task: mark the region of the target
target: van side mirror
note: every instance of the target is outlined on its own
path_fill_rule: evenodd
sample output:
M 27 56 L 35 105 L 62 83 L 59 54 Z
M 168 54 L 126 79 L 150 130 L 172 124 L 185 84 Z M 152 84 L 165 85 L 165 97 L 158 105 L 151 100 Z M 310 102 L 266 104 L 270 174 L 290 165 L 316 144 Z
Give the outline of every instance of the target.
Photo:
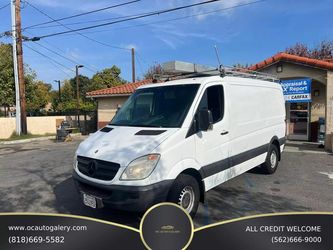
M 213 128 L 213 117 L 211 111 L 207 109 L 201 109 L 198 114 L 198 127 L 199 131 L 205 131 L 212 130 Z

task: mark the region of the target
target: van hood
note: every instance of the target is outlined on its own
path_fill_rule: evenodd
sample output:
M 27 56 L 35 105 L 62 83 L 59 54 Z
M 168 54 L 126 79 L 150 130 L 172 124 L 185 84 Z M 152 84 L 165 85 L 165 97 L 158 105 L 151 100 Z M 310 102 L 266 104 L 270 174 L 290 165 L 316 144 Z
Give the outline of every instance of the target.
M 122 166 L 127 166 L 130 162 L 139 157 L 150 153 L 160 144 L 172 134 L 176 132 L 179 128 L 152 128 L 108 126 L 90 136 L 80 144 L 76 153 L 81 156 L 97 159 L 118 163 Z

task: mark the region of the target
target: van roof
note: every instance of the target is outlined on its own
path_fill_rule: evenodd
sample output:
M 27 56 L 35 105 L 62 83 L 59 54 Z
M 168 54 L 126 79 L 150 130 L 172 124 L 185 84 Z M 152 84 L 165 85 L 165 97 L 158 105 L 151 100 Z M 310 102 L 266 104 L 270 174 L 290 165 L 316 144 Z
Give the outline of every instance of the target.
M 209 76 L 207 77 L 197 77 L 180 79 L 159 83 L 155 83 L 143 85 L 138 88 L 139 89 L 149 88 L 154 87 L 163 87 L 173 85 L 195 84 L 205 85 L 205 84 L 216 81 L 227 82 L 231 82 L 235 83 L 235 82 L 244 84 L 266 86 L 271 87 L 275 87 L 279 86 L 280 88 L 280 84 L 273 82 L 256 79 L 240 77 L 230 76 L 220 77 L 222 76 Z

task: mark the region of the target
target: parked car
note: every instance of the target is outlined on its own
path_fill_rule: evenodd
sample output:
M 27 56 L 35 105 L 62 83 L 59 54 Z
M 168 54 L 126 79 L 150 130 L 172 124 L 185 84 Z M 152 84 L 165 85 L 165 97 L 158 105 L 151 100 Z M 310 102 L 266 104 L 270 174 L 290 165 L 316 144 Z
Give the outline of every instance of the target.
M 106 206 L 124 210 L 144 211 L 154 204 L 165 201 L 177 203 L 194 216 L 197 210 L 199 202 L 205 202 L 205 192 L 259 165 L 267 174 L 273 174 L 276 170 L 284 147 L 286 130 L 284 98 L 280 84 L 274 81 L 235 76 L 216 76 L 189 78 L 142 86 L 136 90 L 116 114 L 110 124 L 95 133 L 81 143 L 76 152 L 73 175 L 85 205 L 95 208 Z

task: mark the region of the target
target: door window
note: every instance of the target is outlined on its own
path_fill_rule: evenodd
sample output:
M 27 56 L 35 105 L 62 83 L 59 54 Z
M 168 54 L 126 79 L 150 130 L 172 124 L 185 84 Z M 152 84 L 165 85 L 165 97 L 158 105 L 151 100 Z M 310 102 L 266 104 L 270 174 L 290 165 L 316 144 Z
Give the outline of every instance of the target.
M 203 109 L 207 109 L 211 111 L 212 113 L 213 119 L 213 123 L 215 123 L 222 120 L 224 113 L 223 91 L 223 89 L 222 85 L 213 85 L 215 86 L 208 87 L 203 95 L 198 107 L 198 111 Z

